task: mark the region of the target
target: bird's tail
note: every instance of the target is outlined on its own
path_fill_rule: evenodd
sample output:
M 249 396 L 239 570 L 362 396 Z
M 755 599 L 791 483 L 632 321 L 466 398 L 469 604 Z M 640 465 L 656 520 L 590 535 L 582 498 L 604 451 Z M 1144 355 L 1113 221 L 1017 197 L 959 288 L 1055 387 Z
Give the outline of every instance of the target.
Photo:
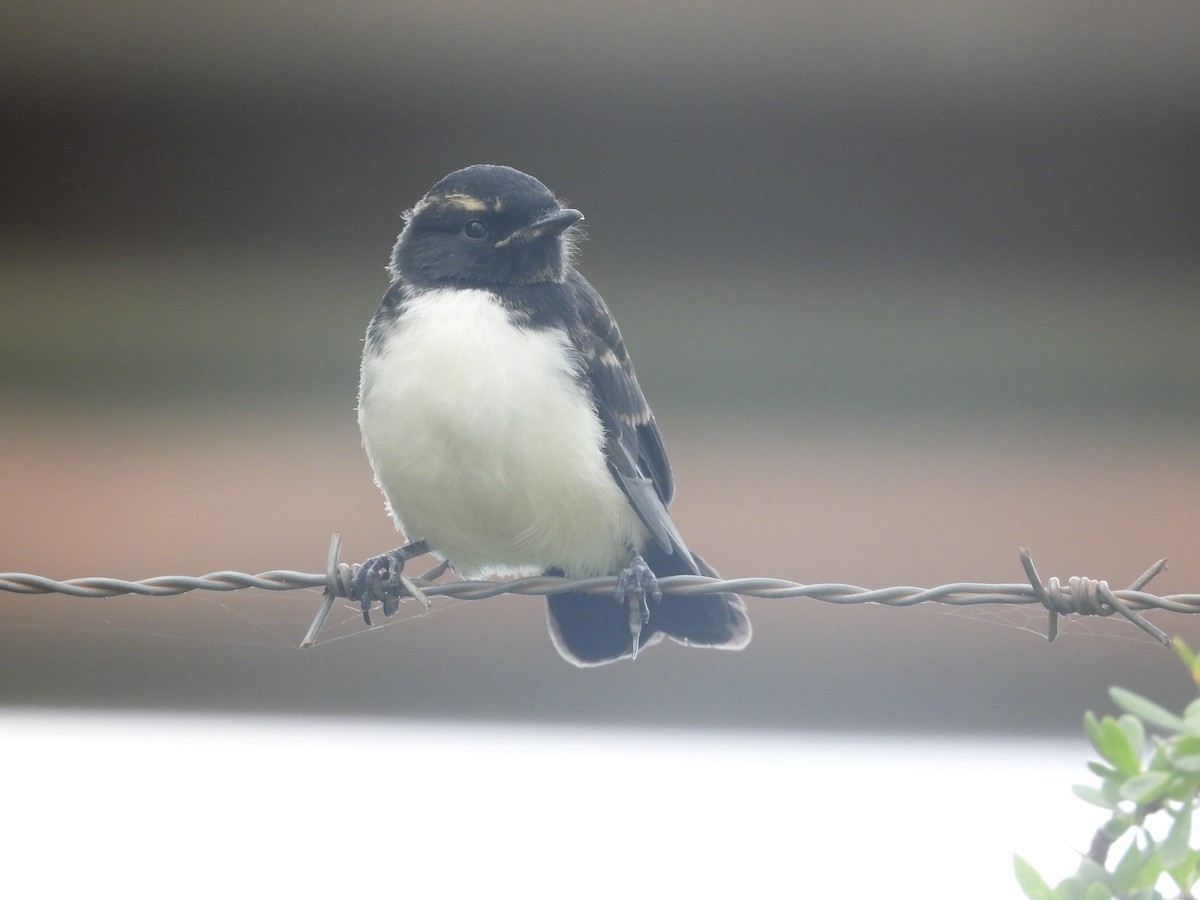
M 621 602 L 602 594 L 564 593 L 547 597 L 550 636 L 563 659 L 581 667 L 597 666 L 634 656 L 628 600 Z M 650 619 L 643 627 L 638 642 L 639 649 L 658 643 L 665 636 L 683 645 L 735 650 L 745 647 L 751 639 L 752 630 L 743 600 L 735 594 L 719 593 L 686 596 L 664 593 L 660 600 L 649 604 Z M 702 558 L 694 554 L 695 570 L 679 553 L 667 554 L 651 546 L 643 555 L 648 567 L 660 578 L 683 574 L 701 574 L 713 577 L 720 577 Z

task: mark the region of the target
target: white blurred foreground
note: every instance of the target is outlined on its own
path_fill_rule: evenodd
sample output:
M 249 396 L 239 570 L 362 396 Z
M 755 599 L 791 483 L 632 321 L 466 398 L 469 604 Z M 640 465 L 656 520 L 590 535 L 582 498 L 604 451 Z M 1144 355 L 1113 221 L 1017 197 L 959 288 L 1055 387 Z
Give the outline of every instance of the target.
M 1019 851 L 1053 881 L 1069 873 L 1104 815 L 1072 797 L 1070 784 L 1087 781 L 1085 742 L 740 733 L 624 731 L 311 719 L 2 712 L 0 732 L 5 770 L 5 879 L 11 896 L 70 896 L 109 886 L 128 896 L 343 896 L 364 893 L 416 896 L 650 896 L 831 896 L 1018 897 L 1010 860 Z

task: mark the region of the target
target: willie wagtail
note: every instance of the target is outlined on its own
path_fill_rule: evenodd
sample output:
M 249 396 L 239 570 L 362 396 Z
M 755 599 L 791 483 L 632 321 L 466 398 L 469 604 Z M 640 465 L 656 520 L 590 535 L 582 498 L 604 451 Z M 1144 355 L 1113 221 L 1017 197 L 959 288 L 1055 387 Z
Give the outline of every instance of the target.
M 374 599 L 391 615 L 403 591 L 398 578 L 406 559 L 431 551 L 464 578 L 548 573 L 575 578 L 617 575 L 616 596 L 566 592 L 547 597 L 551 638 L 562 657 L 579 666 L 595 666 L 631 656 L 666 636 L 683 645 L 740 649 L 750 641 L 751 628 L 742 599 L 733 594 L 661 595 L 655 578 L 681 574 L 716 575 L 703 559 L 689 551 L 667 511 L 674 483 L 660 435 L 613 317 L 597 292 L 572 265 L 573 229 L 583 214 L 563 206 L 541 182 L 512 168 L 478 164 L 445 176 L 410 211 L 390 259 L 391 284 L 368 327 L 362 361 L 358 413 L 363 442 L 391 515 L 411 543 L 363 563 L 351 590 L 366 615 Z

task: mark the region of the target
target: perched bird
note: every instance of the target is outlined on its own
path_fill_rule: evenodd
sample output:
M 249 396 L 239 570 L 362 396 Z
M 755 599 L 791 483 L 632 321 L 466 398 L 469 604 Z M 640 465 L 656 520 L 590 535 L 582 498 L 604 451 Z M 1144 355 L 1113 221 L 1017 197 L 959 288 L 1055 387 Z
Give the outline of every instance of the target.
M 655 576 L 716 573 L 687 547 L 668 514 L 674 482 L 657 425 L 641 390 L 616 323 L 602 299 L 572 264 L 573 238 L 582 213 L 563 206 L 540 181 L 506 166 L 474 165 L 443 177 L 409 212 L 389 262 L 392 281 L 366 333 L 357 413 L 364 445 L 394 521 L 412 543 L 366 561 L 357 571 L 351 593 L 367 614 L 374 599 L 393 613 L 403 592 L 399 576 L 406 559 L 431 551 L 464 578 L 550 573 L 574 578 L 618 576 L 616 596 L 568 592 L 547 597 L 550 635 L 561 656 L 579 666 L 594 666 L 629 657 L 665 636 L 685 645 L 738 649 L 750 642 L 751 628 L 742 600 L 734 594 L 662 595 Z

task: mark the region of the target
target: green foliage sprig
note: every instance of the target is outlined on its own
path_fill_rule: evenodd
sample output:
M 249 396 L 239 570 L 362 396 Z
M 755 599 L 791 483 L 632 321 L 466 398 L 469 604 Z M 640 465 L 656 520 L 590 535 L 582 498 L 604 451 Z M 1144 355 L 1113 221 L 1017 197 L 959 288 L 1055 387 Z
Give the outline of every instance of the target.
M 1076 796 L 1109 812 L 1110 816 L 1097 832 L 1076 873 L 1053 887 L 1021 856 L 1014 857 L 1016 878 L 1029 900 L 1158 900 L 1195 898 L 1192 892 L 1200 877 L 1200 850 L 1192 845 L 1192 820 L 1200 790 L 1200 698 L 1189 703 L 1182 717 L 1126 689 L 1111 687 L 1110 698 L 1125 713 L 1117 718 L 1085 713 L 1085 731 L 1102 760 L 1087 765 L 1100 779 L 1100 785 L 1075 785 Z M 1177 637 L 1173 647 L 1200 688 L 1200 658 Z M 1128 836 L 1128 846 L 1112 865 L 1108 855 L 1114 844 Z M 1163 894 L 1157 887 L 1165 877 L 1179 893 Z M 1156 731 L 1147 755 L 1147 728 Z

